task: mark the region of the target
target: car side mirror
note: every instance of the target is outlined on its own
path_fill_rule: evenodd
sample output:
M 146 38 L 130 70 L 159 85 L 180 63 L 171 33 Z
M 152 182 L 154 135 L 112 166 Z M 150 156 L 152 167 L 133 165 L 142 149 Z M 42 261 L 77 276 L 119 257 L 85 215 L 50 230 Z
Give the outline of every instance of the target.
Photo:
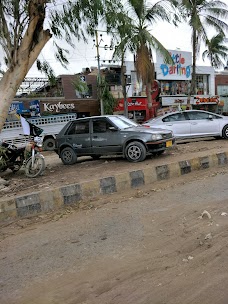
M 117 131 L 119 130 L 115 127 L 112 126 L 108 128 L 109 130 L 113 131 Z
M 213 120 L 213 116 L 211 115 L 209 115 L 208 118 L 209 120 Z

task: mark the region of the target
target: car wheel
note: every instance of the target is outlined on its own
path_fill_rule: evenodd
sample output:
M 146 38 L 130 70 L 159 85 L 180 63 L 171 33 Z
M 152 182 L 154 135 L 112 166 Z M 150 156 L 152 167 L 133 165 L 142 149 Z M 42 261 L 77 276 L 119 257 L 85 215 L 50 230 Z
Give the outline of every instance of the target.
M 68 165 L 72 165 L 72 164 L 76 163 L 77 160 L 77 156 L 75 152 L 72 148 L 68 147 L 67 147 L 63 149 L 60 154 L 60 157 L 63 163 L 63 164 Z
M 43 147 L 44 150 L 47 151 L 53 151 L 55 147 L 55 139 L 53 138 L 46 138 L 48 139 L 44 140 Z
M 133 162 L 140 162 L 144 160 L 145 160 L 147 152 L 146 153 L 146 148 L 144 144 L 140 142 L 136 142 L 136 141 L 128 144 L 125 149 L 125 157 L 126 157 L 128 161 Z
M 222 134 L 225 139 L 228 139 L 228 125 L 226 125 L 223 129 Z

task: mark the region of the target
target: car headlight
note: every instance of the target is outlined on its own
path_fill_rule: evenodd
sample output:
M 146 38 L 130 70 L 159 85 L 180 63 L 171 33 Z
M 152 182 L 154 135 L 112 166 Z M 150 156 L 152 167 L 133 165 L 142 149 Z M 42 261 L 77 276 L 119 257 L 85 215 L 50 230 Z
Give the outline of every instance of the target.
M 160 134 L 153 134 L 152 136 L 152 140 L 161 140 L 162 139 L 162 135 Z

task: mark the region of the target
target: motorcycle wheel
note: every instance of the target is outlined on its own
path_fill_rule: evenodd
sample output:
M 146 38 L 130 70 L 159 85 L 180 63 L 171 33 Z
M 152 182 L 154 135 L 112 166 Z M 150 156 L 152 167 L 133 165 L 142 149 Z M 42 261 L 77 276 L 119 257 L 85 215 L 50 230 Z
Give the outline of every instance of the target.
M 9 168 L 13 171 L 11 172 L 16 172 L 20 170 L 21 166 L 23 165 L 23 161 L 21 160 L 19 161 L 15 161 L 15 164 L 14 162 L 12 169 L 11 167 Z
M 25 173 L 27 177 L 29 177 L 33 178 L 38 176 L 42 174 L 45 168 L 45 163 L 44 158 L 38 155 L 35 155 L 34 164 L 33 168 L 32 165 L 32 157 L 29 158 L 25 166 Z

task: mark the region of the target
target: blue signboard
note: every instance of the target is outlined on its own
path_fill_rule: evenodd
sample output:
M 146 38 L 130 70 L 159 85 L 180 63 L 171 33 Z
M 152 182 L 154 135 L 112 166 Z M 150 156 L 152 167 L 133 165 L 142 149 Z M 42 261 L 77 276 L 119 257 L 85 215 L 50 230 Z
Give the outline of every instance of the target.
M 16 101 L 16 102 L 11 103 L 8 113 L 9 114 L 16 113 L 14 114 L 19 114 L 23 113 L 23 110 L 25 110 L 24 107 L 23 102 Z

